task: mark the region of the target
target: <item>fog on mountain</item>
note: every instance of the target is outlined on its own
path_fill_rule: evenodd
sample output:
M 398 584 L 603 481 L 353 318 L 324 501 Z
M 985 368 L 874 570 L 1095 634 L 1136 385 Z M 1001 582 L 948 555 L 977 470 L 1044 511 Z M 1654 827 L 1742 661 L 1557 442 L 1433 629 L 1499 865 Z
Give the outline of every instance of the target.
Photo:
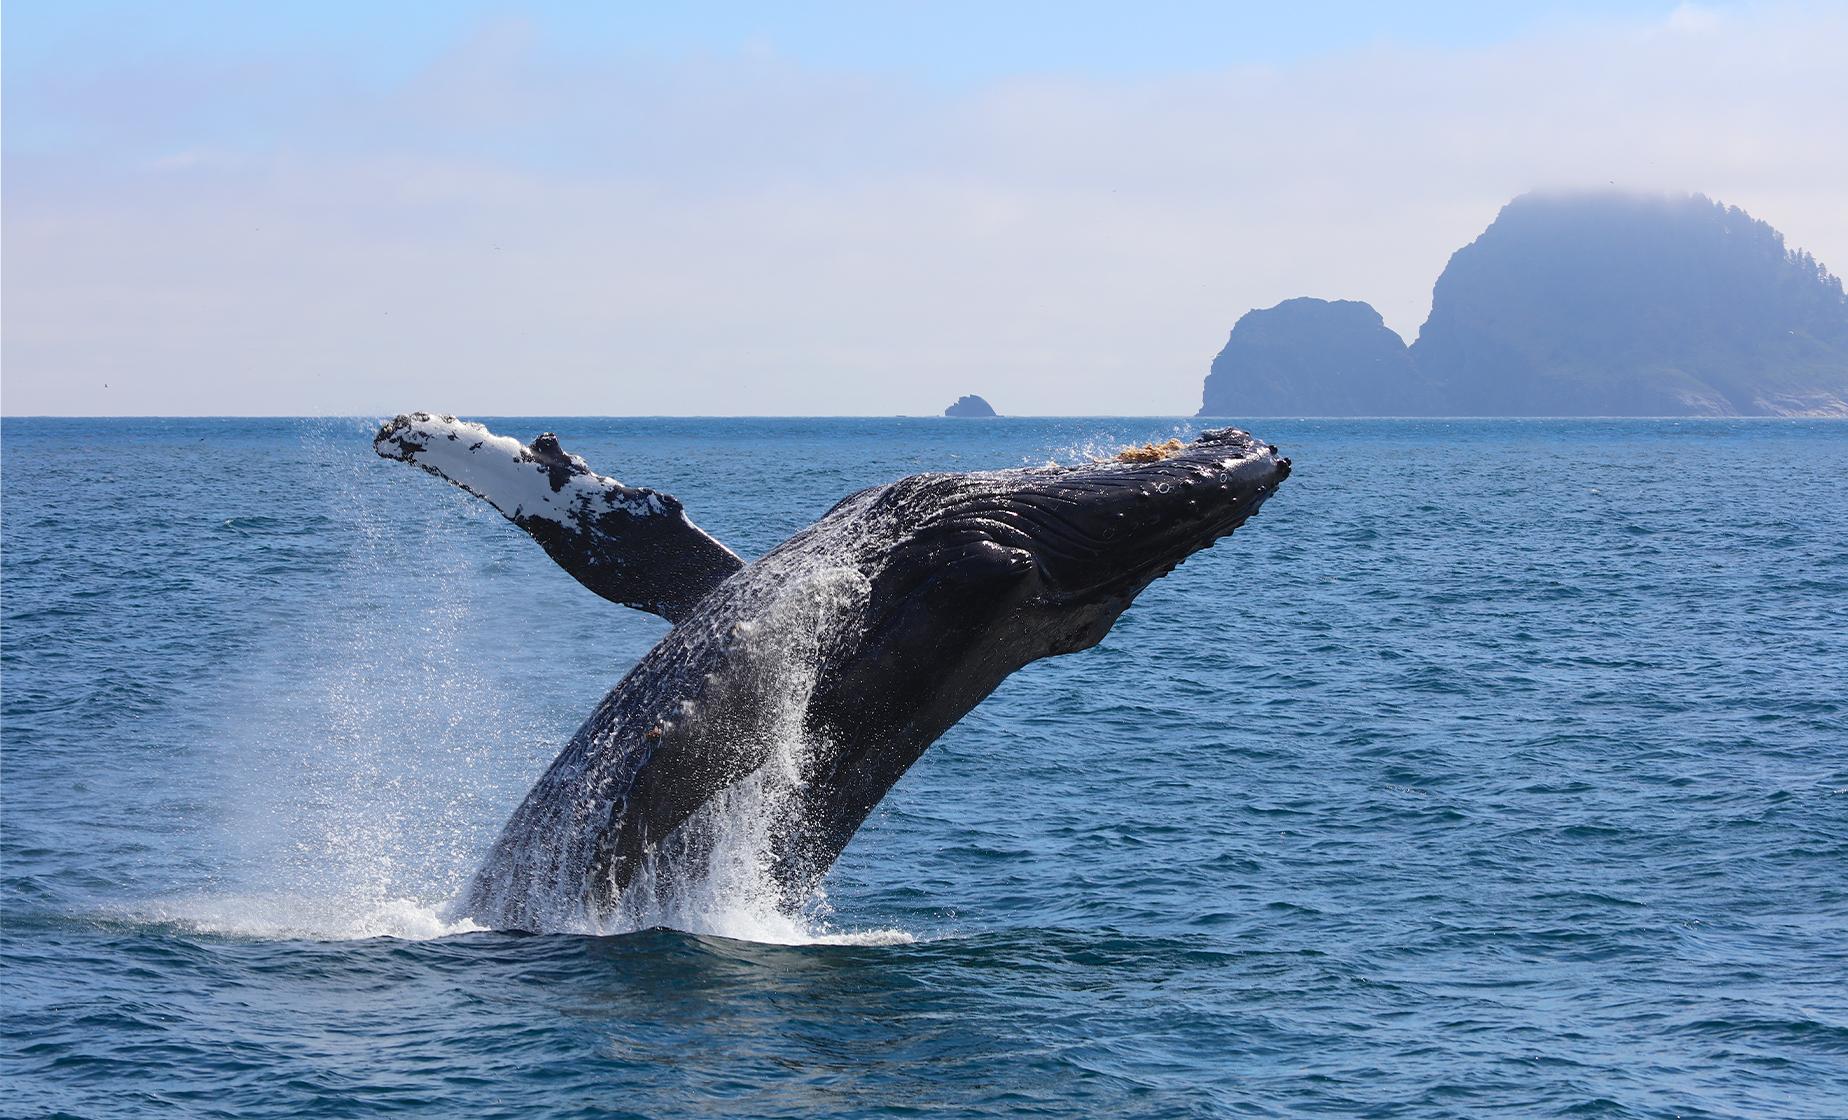
M 1431 314 L 1409 349 L 1367 303 L 1297 299 L 1241 317 L 1206 380 L 1202 415 L 1479 415 L 1483 416 L 1848 415 L 1848 303 L 1841 282 L 1806 252 L 1789 249 L 1779 231 L 1741 211 L 1699 195 L 1655 196 L 1602 192 L 1593 194 L 1528 194 L 1511 201 L 1478 239 L 1457 251 L 1436 283 Z

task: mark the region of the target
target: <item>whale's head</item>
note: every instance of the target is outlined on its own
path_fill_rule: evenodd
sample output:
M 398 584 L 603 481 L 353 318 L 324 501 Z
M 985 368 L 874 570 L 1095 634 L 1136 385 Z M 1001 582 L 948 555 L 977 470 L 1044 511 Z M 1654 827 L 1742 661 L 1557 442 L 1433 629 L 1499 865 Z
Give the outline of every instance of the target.
M 1033 562 L 1028 608 L 1064 614 L 1102 607 L 1112 620 L 1142 589 L 1199 550 L 1208 548 L 1252 516 L 1290 473 L 1290 461 L 1241 430 L 1223 429 L 1204 433 L 1187 445 L 1178 440 L 1128 449 L 1107 460 L 1028 473 L 977 505 L 975 521 L 991 516 L 990 539 Z
M 1290 473 L 1290 463 L 1277 449 L 1233 428 L 1205 432 L 1194 439 L 1129 449 L 1109 458 L 1079 464 L 965 474 L 913 476 L 883 490 L 874 503 L 902 527 L 906 542 L 892 552 L 879 581 L 892 610 L 917 597 L 933 598 L 932 613 L 985 613 L 998 629 L 985 640 L 1009 647 L 1024 661 L 1084 648 L 1098 641 L 1139 592 L 1192 554 L 1213 544 L 1252 516 Z

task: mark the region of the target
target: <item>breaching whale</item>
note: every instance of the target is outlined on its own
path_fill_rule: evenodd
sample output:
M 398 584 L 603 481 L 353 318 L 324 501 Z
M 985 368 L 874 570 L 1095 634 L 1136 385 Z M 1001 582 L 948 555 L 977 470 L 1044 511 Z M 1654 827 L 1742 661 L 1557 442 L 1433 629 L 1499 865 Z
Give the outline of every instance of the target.
M 668 896 L 702 874 L 725 825 L 726 799 L 750 785 L 761 850 L 785 910 L 799 907 L 886 792 L 930 744 L 1016 670 L 1035 660 L 1096 645 L 1145 586 L 1251 518 L 1290 472 L 1290 460 L 1242 431 L 1223 429 L 1078 465 L 916 475 L 850 495 L 811 525 L 748 566 L 689 520 L 678 500 L 599 475 L 547 433 L 527 445 L 453 417 L 414 413 L 387 421 L 373 442 L 380 456 L 411 463 L 483 498 L 536 539 L 563 568 L 598 595 L 666 617 L 674 627 L 605 697 L 515 811 L 457 905 L 458 915 L 496 929 L 603 929 L 617 911 Z

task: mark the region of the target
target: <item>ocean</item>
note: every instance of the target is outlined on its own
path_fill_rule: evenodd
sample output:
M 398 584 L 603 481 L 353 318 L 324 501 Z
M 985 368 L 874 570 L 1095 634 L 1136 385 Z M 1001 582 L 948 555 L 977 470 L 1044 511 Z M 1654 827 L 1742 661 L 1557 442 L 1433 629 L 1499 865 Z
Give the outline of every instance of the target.
M 1848 424 L 1826 421 L 1262 421 L 1248 425 L 1294 460 L 1295 472 L 1254 521 L 1151 587 L 1098 648 L 1023 669 L 941 740 L 891 792 L 799 919 L 719 899 L 660 928 L 540 936 L 473 930 L 445 913 L 510 811 L 600 697 L 666 630 L 663 621 L 597 600 L 479 501 L 370 451 L 375 419 L 6 420 L 0 431 L 0 1116 L 442 1117 L 1845 1117 L 1848 1104 Z M 1177 419 L 482 419 L 525 440 L 547 429 L 605 473 L 678 495 L 695 520 L 749 559 L 855 490 L 911 473 L 1068 461 L 1199 429 Z

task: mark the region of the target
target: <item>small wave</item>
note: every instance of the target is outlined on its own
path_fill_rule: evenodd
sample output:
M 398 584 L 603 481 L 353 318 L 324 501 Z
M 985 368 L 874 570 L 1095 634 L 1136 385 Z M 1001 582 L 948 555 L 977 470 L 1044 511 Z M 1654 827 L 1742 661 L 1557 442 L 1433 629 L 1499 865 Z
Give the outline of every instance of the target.
M 329 907 L 325 901 L 299 896 L 253 895 L 173 899 L 129 916 L 134 919 L 202 934 L 259 940 L 349 941 L 382 938 L 419 941 L 483 931 L 483 927 L 467 919 L 457 920 L 449 917 L 447 903 L 433 904 L 409 898 L 382 899 L 357 908 Z

